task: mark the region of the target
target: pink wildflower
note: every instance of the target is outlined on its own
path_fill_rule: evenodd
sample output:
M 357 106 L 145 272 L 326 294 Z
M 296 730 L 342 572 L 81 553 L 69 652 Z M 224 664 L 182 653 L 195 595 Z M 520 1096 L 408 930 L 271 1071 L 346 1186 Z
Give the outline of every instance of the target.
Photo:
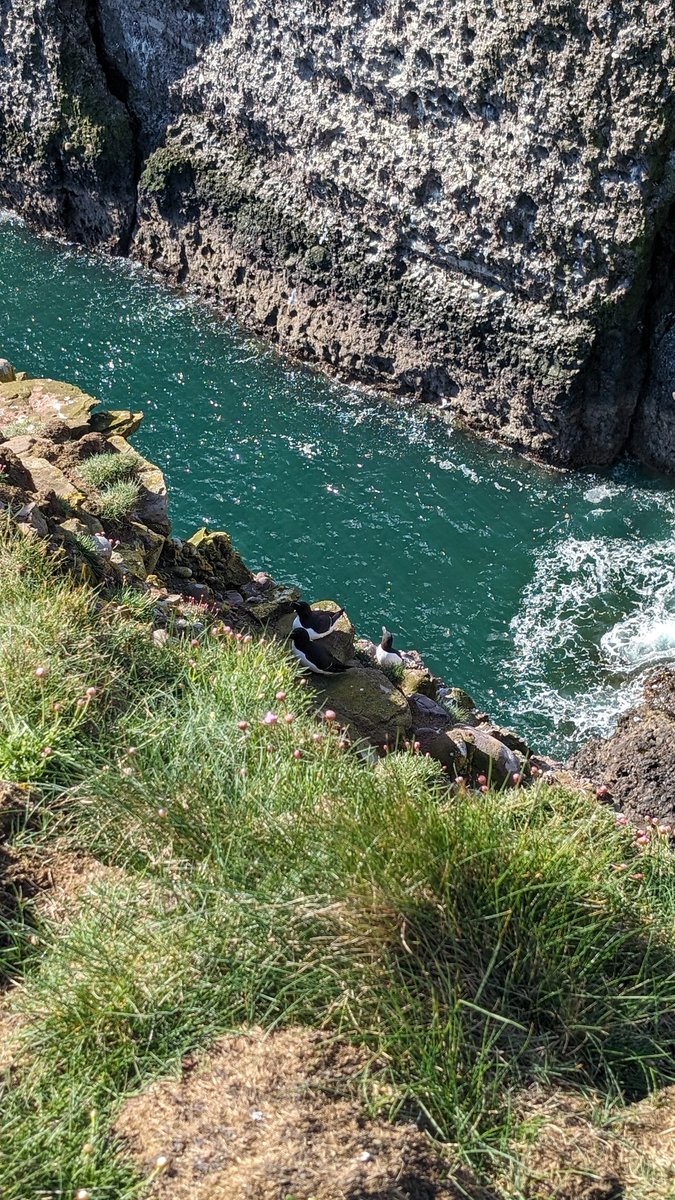
M 244 720 L 239 721 L 237 726 L 240 731 L 246 731 L 249 727 L 249 723 Z
M 327 722 L 334 722 L 337 718 L 337 714 L 331 709 L 326 709 L 323 715 L 323 719 Z
M 276 700 L 279 702 L 283 702 L 286 698 L 286 691 L 281 690 L 276 693 Z
M 270 711 L 268 711 L 262 719 L 262 723 L 268 726 L 272 726 L 276 724 L 278 720 L 278 718 L 276 714 Z

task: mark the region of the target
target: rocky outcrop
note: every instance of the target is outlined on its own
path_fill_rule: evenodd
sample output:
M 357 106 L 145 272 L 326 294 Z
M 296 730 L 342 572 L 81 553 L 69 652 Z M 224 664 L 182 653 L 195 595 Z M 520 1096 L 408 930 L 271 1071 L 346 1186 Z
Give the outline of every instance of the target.
M 620 716 L 616 730 L 609 738 L 593 740 L 572 758 L 571 766 L 576 775 L 586 779 L 597 788 L 600 797 L 610 803 L 632 820 L 639 822 L 651 817 L 658 821 L 675 823 L 675 671 L 663 669 L 651 676 L 645 684 L 643 705 Z
M 254 575 L 244 563 L 226 532 L 202 528 L 185 540 L 171 536 L 166 483 L 159 469 L 137 453 L 119 430 L 137 429 L 142 413 L 99 411 L 95 398 L 63 382 L 16 376 L 9 363 L 6 382 L 0 384 L 0 514 L 13 520 L 24 536 L 39 539 L 60 556 L 64 568 L 86 578 L 116 603 L 123 584 L 149 596 L 154 616 L 153 639 L 162 648 L 178 637 L 198 638 L 209 633 L 240 637 L 264 633 L 286 643 L 291 631 L 298 590 L 277 583 L 263 571 Z M 391 677 L 377 665 L 373 643 L 355 640 L 356 631 L 344 612 L 324 644 L 347 669 L 333 677 L 309 677 L 318 711 L 330 713 L 341 726 L 346 744 L 354 743 L 368 755 L 367 745 L 381 753 L 404 748 L 431 755 L 442 763 L 451 779 L 483 777 L 499 786 L 530 777 L 532 766 L 551 768 L 512 734 L 491 726 L 466 694 L 447 687 L 428 670 L 417 652 L 405 652 L 405 668 Z M 318 601 L 317 606 L 337 612 L 335 601 Z
M 497 8 L 488 0 L 410 0 L 406 3 L 350 0 L 346 6 L 255 0 L 126 0 L 0 0 L 0 197 L 44 228 L 135 257 L 201 292 L 285 350 L 338 376 L 443 405 L 470 428 L 559 464 L 608 463 L 628 444 L 647 462 L 675 470 L 672 261 L 675 119 L 673 15 L 668 0 L 607 6 L 603 0 L 547 0 Z

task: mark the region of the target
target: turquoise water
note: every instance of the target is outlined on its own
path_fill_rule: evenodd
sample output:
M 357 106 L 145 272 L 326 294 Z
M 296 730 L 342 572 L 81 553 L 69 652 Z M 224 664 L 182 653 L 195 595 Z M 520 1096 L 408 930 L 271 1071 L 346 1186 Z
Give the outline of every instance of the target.
M 377 639 L 384 621 L 394 632 L 399 646 L 415 646 L 448 681 L 466 688 L 492 715 L 529 735 L 540 749 L 563 754 L 586 736 L 607 730 L 638 693 L 640 675 L 649 664 L 675 658 L 675 491 L 665 482 L 626 463 L 602 474 L 564 474 L 540 468 L 452 429 L 442 420 L 342 388 L 284 362 L 236 329 L 125 263 L 100 261 L 31 235 L 15 221 L 0 222 L 0 352 L 22 369 L 75 382 L 110 406 L 141 408 L 147 416 L 134 444 L 165 470 L 170 486 L 175 533 L 184 535 L 202 523 L 229 530 L 249 564 L 300 586 L 310 598 L 334 597 L 347 607 L 361 634 Z

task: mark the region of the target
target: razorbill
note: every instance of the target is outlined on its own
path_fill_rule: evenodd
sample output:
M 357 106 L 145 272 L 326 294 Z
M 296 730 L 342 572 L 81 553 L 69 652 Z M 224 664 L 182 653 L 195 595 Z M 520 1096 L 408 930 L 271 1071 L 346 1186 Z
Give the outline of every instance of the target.
M 312 642 L 309 632 L 303 628 L 292 630 L 292 653 L 305 669 L 318 674 L 329 675 L 347 670 L 347 668 L 324 647 Z
M 331 633 L 345 611 L 342 607 L 337 613 L 313 608 L 306 602 L 299 602 L 292 605 L 297 615 L 294 620 L 292 630 L 305 630 L 312 641 L 325 637 Z
M 393 648 L 393 635 L 383 625 L 381 642 L 376 649 L 376 659 L 380 666 L 385 667 L 394 667 L 403 665 L 403 660 L 401 654 Z

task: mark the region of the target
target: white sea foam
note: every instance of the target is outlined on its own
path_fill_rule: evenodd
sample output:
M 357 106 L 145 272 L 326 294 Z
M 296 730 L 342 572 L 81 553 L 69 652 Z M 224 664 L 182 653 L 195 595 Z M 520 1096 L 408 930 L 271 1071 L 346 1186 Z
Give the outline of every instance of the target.
M 534 576 L 522 595 L 521 607 L 510 624 L 515 653 L 512 665 L 517 684 L 516 710 L 522 715 L 535 713 L 554 724 L 560 745 L 572 745 L 589 736 L 606 735 L 614 726 L 619 714 L 639 701 L 644 673 L 656 663 L 675 662 L 675 527 L 669 536 L 649 543 L 639 537 L 572 537 L 558 540 L 536 556 Z M 641 503 L 648 507 L 654 499 L 647 495 Z

